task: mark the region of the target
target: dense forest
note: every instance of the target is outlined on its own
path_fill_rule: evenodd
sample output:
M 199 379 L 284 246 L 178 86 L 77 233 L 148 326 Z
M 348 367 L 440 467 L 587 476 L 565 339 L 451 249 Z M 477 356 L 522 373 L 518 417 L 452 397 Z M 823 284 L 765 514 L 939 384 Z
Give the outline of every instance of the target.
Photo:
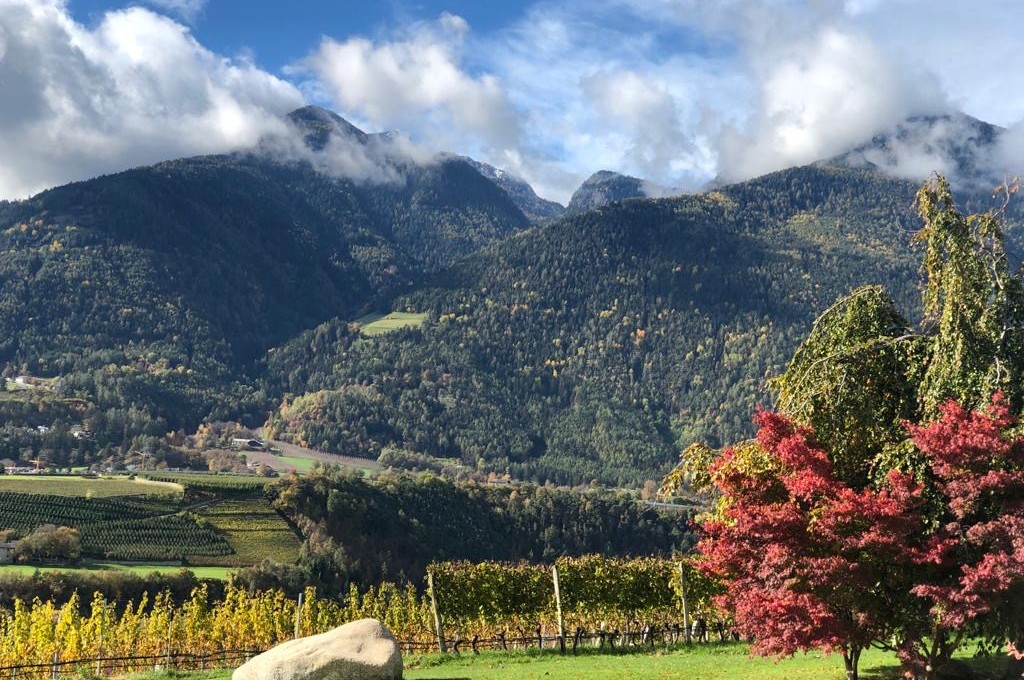
M 401 297 L 395 307 L 430 313 L 425 326 L 368 339 L 340 318 L 306 333 L 268 357 L 267 393 L 295 394 L 270 416 L 271 429 L 316 447 L 373 457 L 390 445 L 528 479 L 569 483 L 596 479 L 616 485 L 659 479 L 679 449 L 700 438 L 713 445 L 749 436 L 754 404 L 771 400 L 764 381 L 781 372 L 813 318 L 836 298 L 867 282 L 883 282 L 906 315 L 917 316 L 918 257 L 909 240 L 919 225 L 913 210 L 914 185 L 869 170 L 823 165 L 788 170 L 707 194 L 668 199 L 627 201 L 525 233 L 471 256 L 434 279 L 433 284 Z
M 444 560 L 510 560 L 551 561 L 557 557 L 593 554 L 624 556 L 659 554 L 667 556 L 692 546 L 692 536 L 678 512 L 662 512 L 638 502 L 634 495 L 597 489 L 580 493 L 530 485 L 486 486 L 456 484 L 431 475 L 388 474 L 371 481 L 349 471 L 318 471 L 309 476 L 284 478 L 272 489 L 276 506 L 294 520 L 307 539 L 299 570 L 337 572 L 343 579 L 318 578 L 316 573 L 307 574 L 306 581 L 326 581 L 344 589 L 346 580 L 363 584 L 392 580 L 420 582 L 429 563 Z M 243 575 L 243 579 L 258 579 L 259 568 Z

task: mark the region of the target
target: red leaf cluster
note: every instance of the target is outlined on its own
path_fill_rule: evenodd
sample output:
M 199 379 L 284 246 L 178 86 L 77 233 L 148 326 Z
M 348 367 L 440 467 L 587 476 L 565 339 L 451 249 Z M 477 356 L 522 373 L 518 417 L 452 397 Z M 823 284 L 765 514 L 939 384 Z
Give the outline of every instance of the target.
M 873 640 L 883 638 L 892 631 L 889 593 L 878 585 L 900 580 L 926 553 L 914 538 L 921 536 L 921 488 L 905 475 L 892 473 L 883 489 L 854 490 L 836 477 L 827 453 L 815 443 L 811 432 L 778 413 L 759 411 L 755 419 L 760 427 L 757 440 L 772 464 L 773 476 L 748 472 L 733 463 L 736 452 L 728 449 L 712 468 L 712 476 L 728 502 L 718 518 L 705 522 L 699 549 L 703 557 L 702 568 L 727 585 L 720 604 L 734 613 L 737 630 L 753 639 L 757 653 L 781 656 L 812 649 L 837 650 L 863 649 Z
M 942 406 L 939 420 L 928 425 L 908 427 L 915 444 L 926 455 L 938 489 L 949 512 L 949 519 L 934 533 L 926 558 L 933 563 L 948 565 L 954 576 L 948 583 L 918 585 L 913 592 L 932 599 L 944 625 L 955 628 L 1004 604 L 1011 589 L 1024 586 L 1024 453 L 1024 438 L 1007 433 L 1016 424 L 1003 397 L 997 393 L 987 411 L 979 413 L 966 410 L 951 401 Z

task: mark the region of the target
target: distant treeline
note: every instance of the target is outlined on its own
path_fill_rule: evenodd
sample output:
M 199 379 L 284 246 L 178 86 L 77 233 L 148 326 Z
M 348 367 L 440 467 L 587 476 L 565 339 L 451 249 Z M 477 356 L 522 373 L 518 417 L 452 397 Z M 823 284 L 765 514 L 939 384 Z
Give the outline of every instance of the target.
M 252 570 L 242 577 L 269 586 L 292 579 L 293 584 L 322 582 L 328 592 L 349 581 L 365 585 L 388 580 L 421 582 L 429 563 L 444 560 L 518 560 L 551 562 L 557 557 L 596 554 L 610 556 L 667 556 L 692 546 L 686 516 L 655 510 L 628 493 L 601 491 L 574 492 L 530 485 L 498 486 L 460 485 L 429 475 L 387 474 L 371 481 L 349 472 L 334 470 L 283 479 L 273 490 L 276 505 L 292 518 L 308 537 L 297 571 L 306 569 L 306 579 L 278 569 L 278 578 L 257 579 L 260 569 Z

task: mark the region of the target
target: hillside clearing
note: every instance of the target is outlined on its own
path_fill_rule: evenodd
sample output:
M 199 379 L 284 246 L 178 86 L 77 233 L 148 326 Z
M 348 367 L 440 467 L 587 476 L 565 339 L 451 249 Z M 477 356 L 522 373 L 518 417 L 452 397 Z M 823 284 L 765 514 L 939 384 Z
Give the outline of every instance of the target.
M 370 314 L 356 320 L 362 335 L 369 337 L 381 335 L 404 328 L 413 328 L 421 326 L 427 318 L 427 313 L 392 312 L 386 315 L 378 314 Z
M 362 470 L 367 473 L 374 473 L 380 470 L 381 466 L 375 459 L 341 455 L 329 453 L 278 440 L 268 440 L 269 445 L 281 453 L 277 454 L 266 452 L 246 452 L 251 460 L 260 460 L 280 471 L 286 471 L 291 467 L 296 468 L 298 472 L 304 472 L 312 469 L 312 463 L 319 462 L 325 465 L 335 465 Z M 306 463 L 299 461 L 311 461 L 305 469 Z

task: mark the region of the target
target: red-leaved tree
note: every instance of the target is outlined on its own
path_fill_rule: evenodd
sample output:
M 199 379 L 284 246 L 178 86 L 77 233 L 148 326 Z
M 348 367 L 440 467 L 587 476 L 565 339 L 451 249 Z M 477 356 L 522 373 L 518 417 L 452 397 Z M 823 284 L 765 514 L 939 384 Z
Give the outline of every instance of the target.
M 1015 657 L 1024 649 L 1024 436 L 1011 433 L 1016 421 L 1002 395 L 997 393 L 984 413 L 968 411 L 951 401 L 940 407 L 940 419 L 926 426 L 907 426 L 915 444 L 925 455 L 946 512 L 929 545 L 927 561 L 952 570 L 952 578 L 945 583 L 919 585 L 914 591 L 933 602 L 935 613 L 949 629 L 962 629 L 972 621 L 991 638 L 1007 640 Z
M 827 453 L 815 443 L 811 431 L 774 412 L 758 411 L 755 420 L 760 427 L 757 442 L 726 449 L 709 471 L 721 497 L 718 509 L 705 521 L 699 548 L 702 568 L 727 587 L 718 604 L 734 613 L 737 630 L 752 639 L 754 653 L 781 656 L 817 649 L 842 654 L 849 679 L 857 679 L 860 653 L 871 644 L 888 643 L 904 631 L 904 613 L 915 605 L 910 590 L 922 556 L 921 488 L 909 476 L 893 471 L 881 489 L 854 490 L 836 477 Z

